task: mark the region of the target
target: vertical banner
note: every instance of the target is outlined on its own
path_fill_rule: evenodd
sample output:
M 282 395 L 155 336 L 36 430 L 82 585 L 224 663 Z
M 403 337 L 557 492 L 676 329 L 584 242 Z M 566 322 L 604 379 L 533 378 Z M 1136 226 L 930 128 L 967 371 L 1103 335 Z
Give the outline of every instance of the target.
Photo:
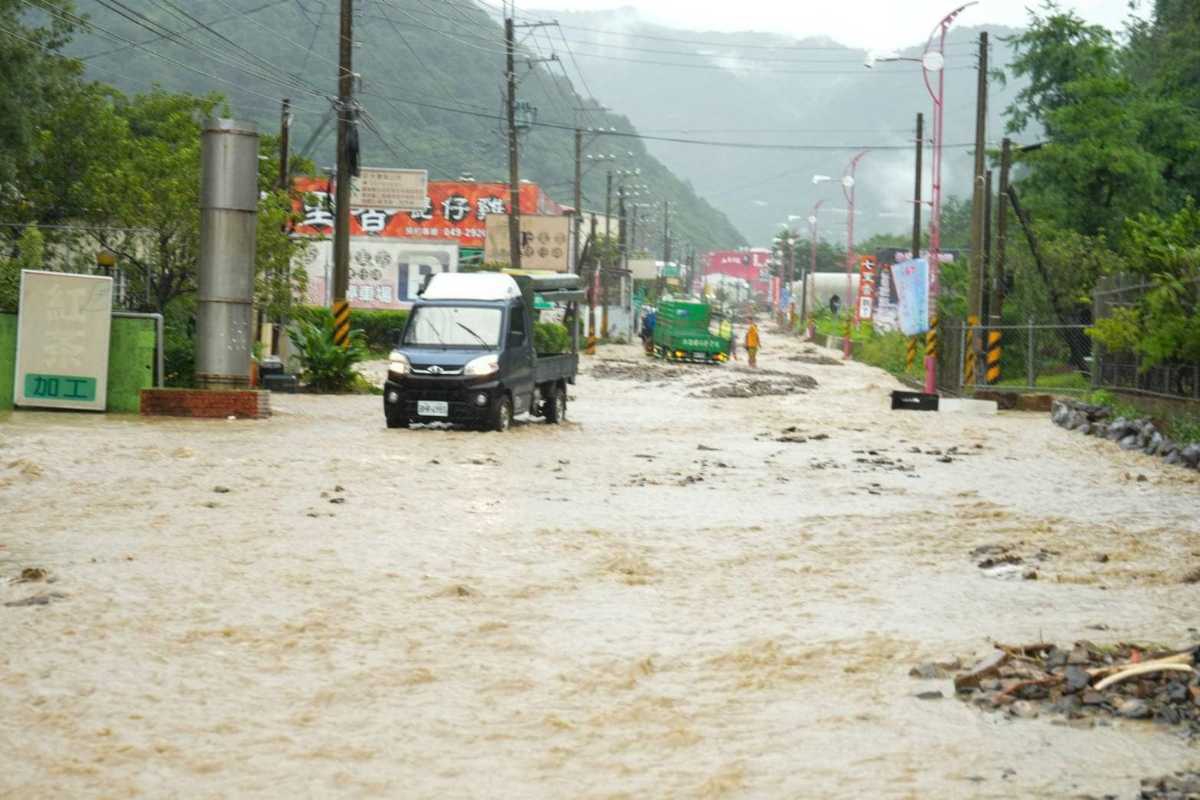
M 907 336 L 914 336 L 929 331 L 929 271 L 928 262 L 924 259 L 916 259 L 903 262 L 894 266 L 891 272 L 896 287 L 900 329 Z

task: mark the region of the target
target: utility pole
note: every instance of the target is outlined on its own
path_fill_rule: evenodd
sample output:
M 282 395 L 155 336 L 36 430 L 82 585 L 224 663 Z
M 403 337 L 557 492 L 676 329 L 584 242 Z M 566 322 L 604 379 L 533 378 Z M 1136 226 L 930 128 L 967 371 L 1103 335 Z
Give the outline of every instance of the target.
M 913 211 L 913 220 L 911 258 L 916 259 L 920 257 L 921 243 L 922 189 L 923 151 L 923 113 L 917 113 L 916 122 L 915 175 Z
M 992 287 L 993 297 L 989 307 L 992 325 L 1001 325 L 1003 309 L 1007 286 L 1006 266 L 1008 219 L 1008 199 L 1010 175 L 1012 160 L 1011 139 L 1005 138 L 1002 143 L 1001 160 L 998 191 L 999 201 L 996 210 L 996 253 Z
M 670 216 L 669 200 L 664 200 L 664 266 L 670 262 L 671 256 Z
M 977 100 L 975 126 L 974 179 L 972 204 L 970 270 L 968 305 L 968 324 L 972 330 L 967 358 L 975 358 L 980 351 L 978 330 L 982 312 L 984 258 L 985 174 L 987 101 L 988 83 L 987 75 L 988 63 L 988 36 L 987 31 L 980 33 L 977 72 Z M 975 370 L 967 369 L 967 375 L 975 374 Z
M 290 129 L 291 125 L 290 99 L 285 97 L 282 101 L 281 124 L 280 157 L 278 186 L 282 190 L 289 190 Z
M 508 134 L 509 176 L 509 214 L 508 218 L 510 261 L 510 266 L 519 270 L 522 261 L 520 223 L 520 194 L 519 171 L 518 134 L 516 123 L 516 92 L 514 19 L 510 16 L 505 17 L 506 74 L 507 88 L 506 107 Z M 342 0 L 345 5 L 351 0 Z
M 353 107 L 354 75 L 352 69 L 353 42 L 352 37 L 353 0 L 340 0 L 339 63 L 337 114 L 337 155 L 336 172 L 333 293 L 334 343 L 344 348 L 349 346 L 350 321 L 347 298 L 349 282 L 352 157 L 351 149 L 354 132 Z
M 611 216 L 612 193 L 613 183 L 613 174 L 612 170 L 608 170 L 607 174 L 606 183 L 605 214 L 605 234 L 606 238 L 611 237 L 612 233 L 610 224 Z
M 574 240 L 573 257 L 573 270 L 578 274 L 582 268 L 579 263 L 581 248 L 580 238 L 582 231 L 582 185 L 583 131 L 579 127 L 574 130 L 575 138 L 575 161 L 574 184 L 574 197 L 575 213 L 573 223 Z

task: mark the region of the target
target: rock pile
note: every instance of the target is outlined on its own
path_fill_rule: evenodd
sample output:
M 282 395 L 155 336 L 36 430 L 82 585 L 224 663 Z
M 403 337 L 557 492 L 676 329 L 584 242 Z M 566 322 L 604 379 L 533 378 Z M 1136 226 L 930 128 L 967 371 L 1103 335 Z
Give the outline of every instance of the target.
M 1142 800 L 1192 800 L 1200 796 L 1200 772 L 1178 772 L 1171 775 L 1152 779 L 1143 779 L 1138 797 Z
M 1189 737 L 1200 736 L 1200 673 L 1196 668 L 1200 645 L 1180 652 L 1156 652 L 1129 645 L 1101 648 L 1089 642 L 1079 642 L 1069 649 L 1047 644 L 1016 646 L 997 645 L 996 652 L 953 677 L 958 696 L 987 710 L 1004 711 L 1014 717 L 1035 717 L 1042 713 L 1065 716 L 1070 724 L 1093 725 L 1096 717 L 1109 716 L 1152 720 L 1165 724 L 1186 726 Z
M 1105 438 L 1116 443 L 1124 450 L 1139 450 L 1146 454 L 1163 457 L 1166 463 L 1200 470 L 1200 443 L 1181 445 L 1168 438 L 1148 419 L 1128 419 L 1124 417 L 1112 418 L 1110 409 L 1102 406 L 1092 405 L 1070 400 L 1057 400 L 1052 404 L 1051 420 L 1061 427 L 1087 435 Z

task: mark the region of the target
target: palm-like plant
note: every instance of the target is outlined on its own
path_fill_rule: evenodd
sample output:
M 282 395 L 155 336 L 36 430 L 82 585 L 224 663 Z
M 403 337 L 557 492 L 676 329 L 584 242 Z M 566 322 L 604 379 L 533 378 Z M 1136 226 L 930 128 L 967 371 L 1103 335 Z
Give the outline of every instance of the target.
M 332 319 L 321 323 L 297 322 L 289 330 L 289 338 L 296 349 L 303 368 L 302 378 L 309 387 L 320 392 L 345 392 L 355 384 L 357 374 L 353 366 L 369 356 L 363 331 L 359 330 L 351 331 L 347 348 L 339 346 L 334 342 Z

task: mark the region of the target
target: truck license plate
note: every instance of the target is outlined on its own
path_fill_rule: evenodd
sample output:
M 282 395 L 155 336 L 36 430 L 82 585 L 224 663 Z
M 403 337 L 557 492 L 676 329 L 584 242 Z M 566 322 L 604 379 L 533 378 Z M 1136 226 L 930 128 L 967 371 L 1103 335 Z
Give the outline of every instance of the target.
M 448 417 L 448 402 L 444 401 L 418 401 L 417 411 L 419 415 L 423 416 L 442 417 Z

